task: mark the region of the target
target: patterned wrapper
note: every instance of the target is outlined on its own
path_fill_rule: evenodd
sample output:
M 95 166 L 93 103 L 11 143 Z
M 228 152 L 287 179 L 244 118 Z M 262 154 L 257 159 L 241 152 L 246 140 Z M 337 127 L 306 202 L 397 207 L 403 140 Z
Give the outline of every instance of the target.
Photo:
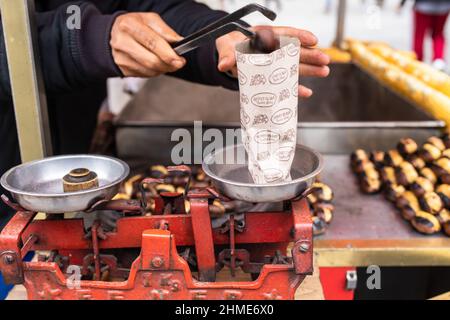
M 297 134 L 298 92 L 298 79 L 300 44 L 298 38 L 280 37 L 280 49 L 268 54 L 252 54 L 249 45 L 249 41 L 241 43 L 236 46 L 236 53 L 240 93 L 242 139 L 249 158 L 249 171 L 255 183 L 260 184 L 277 183 L 290 180 L 290 172 L 295 150 Z

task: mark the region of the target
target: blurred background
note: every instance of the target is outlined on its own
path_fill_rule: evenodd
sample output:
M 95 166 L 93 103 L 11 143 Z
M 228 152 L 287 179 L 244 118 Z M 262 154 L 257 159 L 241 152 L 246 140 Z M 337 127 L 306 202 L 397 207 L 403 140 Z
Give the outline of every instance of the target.
M 379 41 L 386 42 L 394 48 L 402 50 L 412 50 L 413 28 L 413 9 L 414 1 L 410 0 L 406 1 L 405 5 L 400 9 L 401 0 L 347 0 L 347 16 L 345 30 L 346 37 L 369 41 Z M 256 1 L 246 0 L 201 0 L 214 8 L 220 8 L 228 11 L 232 11 L 248 3 L 256 2 L 274 9 L 279 14 L 274 25 L 287 25 L 310 30 L 318 36 L 321 48 L 331 46 L 335 36 L 338 0 L 318 0 L 314 1 L 304 0 L 260 0 Z M 267 24 L 267 20 L 254 13 L 247 21 L 252 24 Z M 431 62 L 431 40 L 427 38 L 425 44 L 425 61 Z M 445 31 L 447 39 L 450 35 L 450 24 L 447 23 Z M 450 47 L 447 46 L 445 54 L 448 62 L 450 56 Z

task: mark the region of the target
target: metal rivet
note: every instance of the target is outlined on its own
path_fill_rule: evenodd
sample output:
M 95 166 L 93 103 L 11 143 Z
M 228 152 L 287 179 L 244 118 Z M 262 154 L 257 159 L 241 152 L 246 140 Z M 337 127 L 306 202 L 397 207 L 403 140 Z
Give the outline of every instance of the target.
M 5 255 L 3 259 L 4 263 L 8 265 L 12 264 L 14 261 L 15 260 L 13 256 L 8 254 L 9 255 Z
M 163 266 L 164 262 L 163 258 L 159 257 L 154 257 L 151 262 L 152 267 L 157 268 L 161 268 L 159 267 Z
M 309 249 L 310 248 L 309 244 L 305 243 L 301 243 L 299 247 L 299 250 L 304 253 L 306 253 Z

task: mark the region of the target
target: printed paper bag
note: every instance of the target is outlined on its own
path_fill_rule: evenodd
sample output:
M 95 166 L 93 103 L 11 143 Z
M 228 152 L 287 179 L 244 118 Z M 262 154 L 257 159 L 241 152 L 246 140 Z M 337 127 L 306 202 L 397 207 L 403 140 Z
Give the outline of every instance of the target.
M 290 180 L 290 170 L 292 163 L 296 144 L 297 132 L 298 78 L 300 47 L 299 39 L 281 36 L 279 49 L 269 54 L 253 54 L 248 41 L 236 45 L 236 54 L 240 92 L 242 139 L 249 158 L 249 171 L 256 184 L 277 183 Z

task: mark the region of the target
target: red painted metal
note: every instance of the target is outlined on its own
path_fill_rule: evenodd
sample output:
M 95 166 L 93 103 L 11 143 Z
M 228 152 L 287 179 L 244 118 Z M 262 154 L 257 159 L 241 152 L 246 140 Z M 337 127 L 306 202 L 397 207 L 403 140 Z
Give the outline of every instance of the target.
M 215 281 L 216 271 L 216 266 L 212 228 L 207 228 L 204 226 L 210 226 L 211 224 L 209 209 L 208 199 L 194 194 L 190 193 L 191 200 L 190 198 L 192 226 L 195 244 L 199 277 L 200 281 L 212 282 Z
M 307 274 L 311 275 L 313 271 L 313 244 L 312 237 L 313 239 L 311 224 L 311 217 L 303 214 L 305 212 L 309 212 L 309 206 L 307 201 L 292 201 L 293 222 L 294 226 L 293 230 L 294 232 L 294 237 L 296 240 L 292 249 L 292 256 L 294 260 L 295 270 L 296 274 Z
M 296 289 L 312 269 L 312 228 L 309 209 L 305 200 L 292 202 L 292 209 L 284 212 L 245 213 L 245 228 L 235 231 L 234 218 L 229 221 L 230 230 L 211 229 L 208 200 L 213 197 L 210 192 L 189 193 L 191 205 L 191 214 L 165 214 L 150 216 L 129 216 L 119 219 L 114 232 L 105 233 L 97 223 L 91 228 L 91 237 L 86 238 L 81 220 L 49 220 L 31 221 L 35 214 L 18 212 L 0 234 L 0 269 L 8 283 L 24 283 L 30 299 L 292 299 Z M 253 281 L 214 282 L 216 271 L 225 266 L 229 267 L 233 274 L 235 267 L 258 277 Z M 65 256 L 64 262 L 51 259 L 34 262 L 22 262 L 21 258 L 28 250 L 51 250 Z M 140 253 L 125 270 L 114 255 L 101 253 L 106 249 L 126 249 L 141 248 Z M 188 247 L 195 250 L 199 276 L 195 278 L 187 261 L 179 255 L 177 249 Z M 93 273 L 92 280 L 71 281 L 71 275 L 67 268 L 69 264 L 81 265 L 84 274 Z M 295 242 L 291 258 L 283 257 L 289 242 Z M 121 281 L 112 280 L 100 281 L 108 276 L 119 277 Z M 304 243 L 310 244 L 306 251 Z
M 95 268 L 95 279 L 100 281 L 101 277 L 100 262 L 98 243 L 98 229 L 100 228 L 100 224 L 99 221 L 95 221 L 93 225 L 91 230 L 93 251 L 93 256 Z
M 177 246 L 194 246 L 194 240 L 192 228 L 191 215 L 157 215 L 155 216 L 134 216 L 118 220 L 116 231 L 108 233 L 108 238 L 99 243 L 99 249 L 126 248 L 135 248 L 141 246 L 141 235 L 144 230 L 159 228 L 160 223 L 164 220 L 170 225 L 170 229 L 177 238 Z M 78 250 L 92 247 L 89 240 L 84 238 L 83 221 L 75 218 L 70 220 L 42 220 L 34 221 L 24 232 L 23 239 L 32 234 L 38 235 L 39 241 L 32 247 L 36 250 L 48 250 L 52 248 L 56 250 Z M 255 213 L 245 213 L 246 232 L 236 234 L 236 244 L 257 243 L 280 243 L 294 241 L 291 232 L 293 227 L 291 214 L 287 212 L 275 212 Z M 227 234 L 223 234 L 218 230 L 214 228 L 213 233 L 214 244 L 229 245 L 229 238 Z
M 20 211 L 15 214 L 6 226 L 5 226 L 0 234 L 0 269 L 5 282 L 6 283 L 21 283 L 24 281 L 23 268 L 21 260 L 28 253 L 21 248 L 30 248 L 30 242 L 25 241 L 25 246 L 22 245 L 22 234 L 27 226 L 28 226 L 36 214 L 37 213 L 26 212 Z M 24 239 L 30 239 L 31 234 Z
M 347 290 L 347 271 L 356 271 L 356 268 L 352 267 L 322 267 L 319 269 L 320 273 L 320 279 L 322 286 L 325 300 L 354 300 L 354 290 Z

